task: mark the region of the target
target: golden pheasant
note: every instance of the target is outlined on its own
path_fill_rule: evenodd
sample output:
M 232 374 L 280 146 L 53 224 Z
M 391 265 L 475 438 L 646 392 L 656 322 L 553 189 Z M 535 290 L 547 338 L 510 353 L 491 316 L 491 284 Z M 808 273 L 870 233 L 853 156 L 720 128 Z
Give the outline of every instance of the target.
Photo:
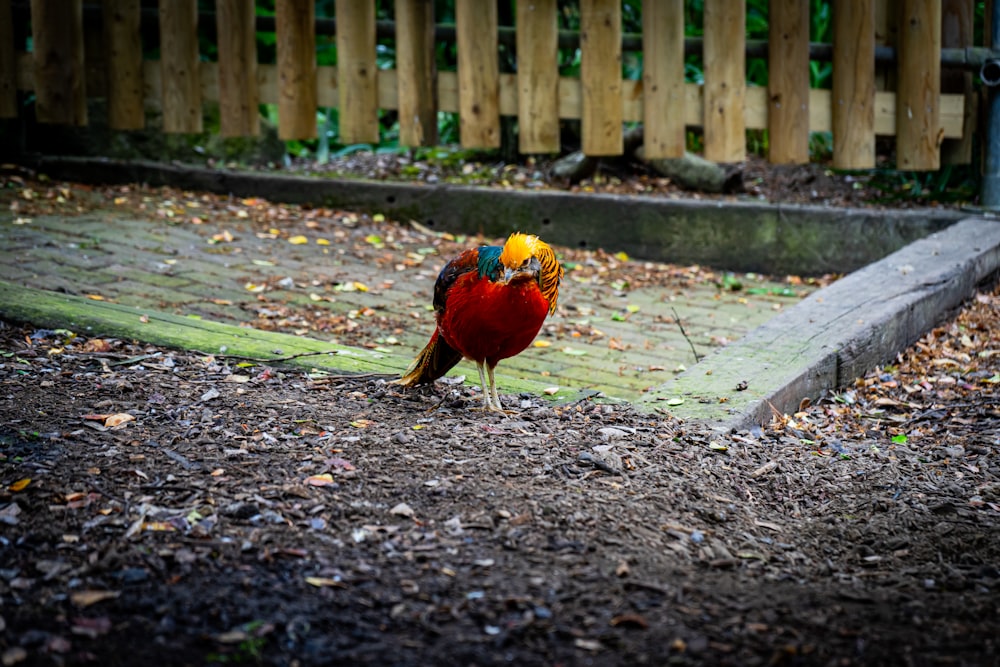
M 441 377 L 464 357 L 477 363 L 483 394 L 484 410 L 503 411 L 495 385 L 494 370 L 499 361 L 516 355 L 528 347 L 539 331 L 545 318 L 555 311 L 563 270 L 551 247 L 533 235 L 513 232 L 502 246 L 482 246 L 464 251 L 442 269 L 435 284 L 433 302 L 437 325 L 430 340 L 398 383 L 408 387 L 431 382 Z

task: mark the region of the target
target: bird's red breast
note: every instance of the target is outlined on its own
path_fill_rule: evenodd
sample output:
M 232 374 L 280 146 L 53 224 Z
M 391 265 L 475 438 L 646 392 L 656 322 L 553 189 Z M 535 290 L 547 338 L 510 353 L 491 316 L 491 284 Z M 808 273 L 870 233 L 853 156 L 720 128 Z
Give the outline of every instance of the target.
M 496 283 L 472 271 L 460 275 L 448 291 L 447 306 L 439 315 L 438 328 L 445 341 L 465 357 L 477 361 L 485 361 L 492 367 L 500 360 L 514 356 L 528 347 L 537 334 L 549 312 L 550 304 L 543 296 L 536 281 L 523 281 L 506 284 Z

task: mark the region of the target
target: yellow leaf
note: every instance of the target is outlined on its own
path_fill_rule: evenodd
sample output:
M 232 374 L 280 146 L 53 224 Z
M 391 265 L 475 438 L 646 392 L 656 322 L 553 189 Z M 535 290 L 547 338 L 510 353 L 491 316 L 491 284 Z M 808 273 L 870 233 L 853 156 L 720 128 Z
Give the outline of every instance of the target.
M 614 258 L 620 260 L 618 261 L 626 262 L 629 260 L 629 256 L 624 251 L 620 251 L 614 254 Z
M 363 283 L 355 281 L 354 286 L 357 291 L 363 292 L 367 292 L 369 289 L 367 285 Z
M 325 577 L 308 576 L 304 579 L 309 584 L 316 587 L 339 587 L 343 588 L 347 585 L 336 579 Z
M 144 530 L 160 532 L 171 532 L 176 530 L 172 524 L 165 522 L 155 521 L 153 522 L 144 522 L 142 526 Z
M 8 487 L 11 492 L 18 492 L 22 490 L 28 486 L 31 482 L 31 478 L 24 478 L 12 484 Z
M 288 239 L 289 243 L 296 245 L 308 244 L 308 238 L 303 235 L 297 235 L 291 237 Z
M 421 424 L 417 424 L 412 426 L 412 430 L 420 430 L 425 428 L 425 425 Z
M 330 241 L 327 239 L 323 238 L 319 238 L 316 240 L 316 244 L 319 245 L 326 246 L 330 245 Z
M 103 296 L 95 294 L 85 294 L 86 298 L 97 301 L 103 301 L 105 300 Z
M 372 215 L 372 220 L 375 222 L 384 222 L 385 218 L 384 214 L 379 213 Z
M 266 289 L 266 285 L 259 285 L 252 283 L 245 283 L 245 289 L 251 292 L 258 293 L 263 291 Z
M 552 343 L 550 341 L 542 340 L 538 340 L 533 343 L 534 347 L 539 348 L 543 348 L 550 347 Z
M 313 486 L 324 486 L 333 484 L 334 482 L 332 475 L 328 473 L 313 475 L 305 479 L 305 484 Z

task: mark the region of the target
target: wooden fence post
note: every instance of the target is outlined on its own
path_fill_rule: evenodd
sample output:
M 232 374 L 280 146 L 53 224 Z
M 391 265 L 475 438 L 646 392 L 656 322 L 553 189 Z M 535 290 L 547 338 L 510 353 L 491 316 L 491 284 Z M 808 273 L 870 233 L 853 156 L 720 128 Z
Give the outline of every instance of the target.
M 437 122 L 438 100 L 436 77 L 434 7 L 433 0 L 396 0 L 398 113 L 400 122 L 400 144 L 407 146 L 434 146 L 438 140 Z
M 809 0 L 770 0 L 769 11 L 768 107 L 769 161 L 776 164 L 808 163 L 809 159 Z
M 260 131 L 255 17 L 255 8 L 253 0 L 216 0 L 219 91 L 220 135 L 225 137 L 246 136 L 258 136 Z
M 498 36 L 498 12 L 495 0 L 456 0 L 455 7 L 458 62 L 459 107 L 461 144 L 466 148 L 497 148 L 501 144 L 499 102 Z
M 169 133 L 199 133 L 203 131 L 200 72 L 197 26 L 197 0 L 160 0 L 159 9 L 160 28 L 163 131 Z
M 366 143 L 377 144 L 379 140 L 376 45 L 375 3 L 368 0 L 336 0 L 337 29 L 336 34 L 339 107 L 339 127 L 342 143 Z
M 558 61 L 558 9 L 556 0 L 519 0 L 516 9 L 516 29 L 519 151 L 524 154 L 539 153 L 557 153 L 560 148 L 558 93 L 559 82 Z
M 897 168 L 904 170 L 937 170 L 940 163 L 940 145 L 943 138 L 943 130 L 940 125 L 940 108 L 941 0 L 903 0 L 901 16 L 896 111 Z
M 833 66 L 832 95 L 833 167 L 840 169 L 872 169 L 875 165 L 875 14 L 873 0 L 836 0 L 833 6 Z
M 973 86 L 973 76 L 971 72 L 958 69 L 944 69 L 941 74 L 941 93 L 961 93 L 965 98 L 965 108 L 963 137 L 959 139 L 945 139 L 941 147 L 941 164 L 970 164 L 972 160 L 973 131 L 975 127 L 975 94 Z M 974 46 L 974 4 L 972 0 L 943 0 L 942 25 L 942 48 L 965 48 Z
M 745 3 L 726 0 L 704 0 L 704 132 L 705 158 L 718 162 L 739 162 L 745 159 L 746 152 L 745 119 L 745 34 L 746 12 Z
M 621 62 L 621 8 L 618 0 L 580 0 L 581 81 L 582 103 L 582 150 L 587 156 L 620 155 L 623 151 L 623 108 Z
M 108 119 L 110 128 L 118 130 L 133 130 L 145 127 L 143 67 L 140 27 L 141 12 L 140 0 L 104 0 L 103 7 L 104 29 L 107 47 Z
M 15 46 L 13 32 L 13 20 L 10 0 L 0 0 L 0 118 L 12 118 L 17 117 L 16 72 Z
M 683 157 L 686 147 L 684 65 L 684 0 L 644 0 L 642 6 L 643 56 L 643 125 L 644 151 L 646 159 Z
M 283 140 L 308 139 L 317 137 L 316 115 L 318 106 L 316 53 L 315 48 L 315 6 L 312 0 L 276 0 L 276 41 L 279 76 L 279 137 Z
M 35 69 L 34 69 L 37 122 L 76 125 L 87 125 L 87 118 L 84 73 L 84 50 L 82 16 L 82 0 L 31 0 L 31 8 Z

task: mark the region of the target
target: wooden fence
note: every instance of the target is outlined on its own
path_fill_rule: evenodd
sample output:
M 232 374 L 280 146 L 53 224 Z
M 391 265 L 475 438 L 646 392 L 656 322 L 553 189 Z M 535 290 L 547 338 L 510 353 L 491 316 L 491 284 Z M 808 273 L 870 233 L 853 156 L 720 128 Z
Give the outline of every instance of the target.
M 30 0 L 31 53 L 26 51 L 27 25 L 15 24 L 10 0 L 0 0 L 0 118 L 18 115 L 17 91 L 33 91 L 39 123 L 87 124 L 87 96 L 107 98 L 110 128 L 124 130 L 143 128 L 146 103 L 161 106 L 165 132 L 202 132 L 204 102 L 218 102 L 223 136 L 255 135 L 259 130 L 258 104 L 277 104 L 281 139 L 315 138 L 317 107 L 338 107 L 342 142 L 377 143 L 379 108 L 399 111 L 400 143 L 413 147 L 437 143 L 437 111 L 459 112 L 461 144 L 469 148 L 496 148 L 501 142 L 501 116 L 517 117 L 519 149 L 524 153 L 558 153 L 561 119 L 581 119 L 583 152 L 592 155 L 620 155 L 623 150 L 623 122 L 643 122 L 647 157 L 675 157 L 684 152 L 687 128 L 702 127 L 707 159 L 735 163 L 746 158 L 746 129 L 767 129 L 772 163 L 808 162 L 810 132 L 832 132 L 834 167 L 861 169 L 875 167 L 875 135 L 895 136 L 898 169 L 937 170 L 943 139 L 961 140 L 950 161 L 969 162 L 972 126 L 971 76 L 948 94 L 941 92 L 942 18 L 949 47 L 971 46 L 973 2 L 941 0 L 835 0 L 832 90 L 810 89 L 809 0 L 770 0 L 767 88 L 746 85 L 745 4 L 736 0 L 704 0 L 704 85 L 684 82 L 684 1 L 646 0 L 642 3 L 642 80 L 623 80 L 620 0 L 580 0 L 580 78 L 561 77 L 558 68 L 558 0 L 519 0 L 516 4 L 517 73 L 502 73 L 498 66 L 498 4 L 487 0 L 456 0 L 457 72 L 436 71 L 433 1 L 395 0 L 396 69 L 377 69 L 375 2 L 336 0 L 337 66 L 317 67 L 314 3 L 309 0 L 275 0 L 276 64 L 258 64 L 253 0 L 216 0 L 218 62 L 202 62 L 197 48 L 198 0 L 159 0 L 160 60 L 142 60 L 140 0 L 104 0 L 101 4 L 103 31 L 84 30 L 82 0 Z M 897 64 L 888 68 L 875 64 L 876 44 L 894 46 Z

